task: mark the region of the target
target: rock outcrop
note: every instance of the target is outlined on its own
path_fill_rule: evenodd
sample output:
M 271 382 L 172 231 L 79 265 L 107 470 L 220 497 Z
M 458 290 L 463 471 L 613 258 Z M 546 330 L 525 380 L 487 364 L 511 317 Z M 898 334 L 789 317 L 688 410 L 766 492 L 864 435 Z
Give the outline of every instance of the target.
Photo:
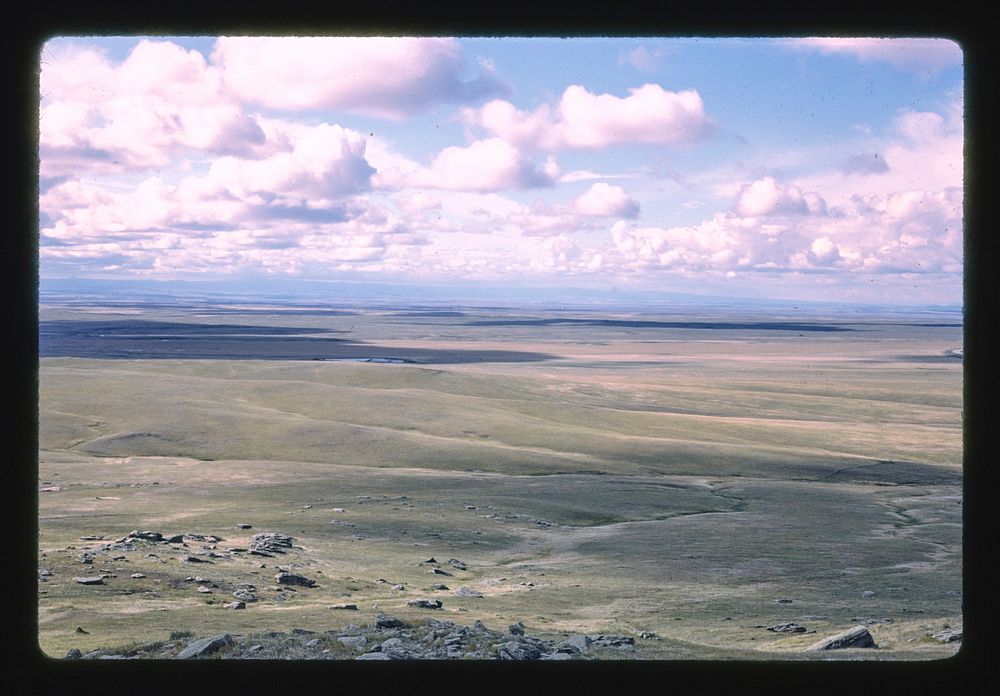
M 825 638 L 810 646 L 806 650 L 811 651 L 830 650 L 852 648 L 877 648 L 877 645 L 866 627 L 860 625 L 838 634 Z

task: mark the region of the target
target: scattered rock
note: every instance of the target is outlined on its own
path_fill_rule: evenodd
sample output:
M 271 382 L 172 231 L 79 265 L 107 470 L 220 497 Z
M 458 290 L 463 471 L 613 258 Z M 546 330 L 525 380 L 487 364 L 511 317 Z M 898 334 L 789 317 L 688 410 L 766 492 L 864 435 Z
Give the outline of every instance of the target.
M 515 635 L 525 635 L 525 625 L 519 621 L 519 622 L 509 625 L 508 630 L 510 634 Z
M 370 652 L 360 655 L 354 659 L 361 660 L 389 660 L 394 659 L 388 655 L 381 652 Z
M 356 604 L 348 603 L 343 603 L 339 604 L 333 605 L 329 608 L 337 610 L 357 610 L 358 608 Z
M 527 660 L 540 659 L 542 652 L 539 647 L 527 642 L 515 641 L 497 645 L 497 654 L 500 659 L 505 660 Z
M 647 631 L 643 631 L 639 634 L 641 639 L 652 639 L 658 637 L 655 632 Z M 726 620 L 730 620 L 728 616 Z
M 433 568 L 432 571 L 434 574 L 446 576 L 452 576 L 452 573 L 443 570 L 439 568 Z
M 190 659 L 217 652 L 223 648 L 231 645 L 235 642 L 229 634 L 222 634 L 194 641 L 177 654 L 177 659 Z
M 767 627 L 768 631 L 779 633 L 804 633 L 807 629 L 800 625 L 793 622 L 786 622 Z
M 227 603 L 222 606 L 227 609 L 235 609 L 237 610 L 242 609 L 246 609 L 246 603 L 243 601 L 236 601 Z
M 381 613 L 376 616 L 375 625 L 376 628 L 402 628 L 406 625 L 402 621 L 394 617 Z
M 277 553 L 285 553 L 285 549 L 291 548 L 293 543 L 292 537 L 283 534 L 275 533 L 259 533 L 252 536 L 249 544 L 250 552 Z
M 432 599 L 422 599 L 413 599 L 408 601 L 406 605 L 420 608 L 437 609 L 442 608 L 442 603 L 440 600 Z
M 539 658 L 542 660 L 569 660 L 573 659 L 573 655 L 565 652 L 555 652 L 557 653 L 544 654 Z
M 186 555 L 181 557 L 181 562 L 186 563 L 213 563 L 212 561 L 193 555 Z
M 83 656 L 80 650 L 76 648 L 71 648 L 66 655 L 66 659 L 79 659 Z
M 949 643 L 959 641 L 961 641 L 963 636 L 963 631 L 962 627 L 952 629 L 948 629 L 932 634 L 932 638 L 943 643 Z
M 52 485 L 54 486 L 47 486 L 40 489 L 41 492 L 58 492 L 63 489 L 59 486 Z
M 444 591 L 449 590 L 448 586 L 442 583 L 437 583 L 430 586 L 432 590 L 440 591 Z
M 453 593 L 457 596 L 470 597 L 476 597 L 481 598 L 484 596 L 482 592 L 476 591 L 466 587 L 462 586 Z
M 105 540 L 105 535 L 87 535 L 79 538 L 80 540 L 89 541 L 94 541 Z
M 240 529 L 244 529 L 244 530 L 253 528 L 251 524 L 243 523 L 237 523 L 236 528 Z
M 212 593 L 212 590 L 204 586 L 199 586 L 197 589 L 198 592 L 203 593 Z
M 876 643 L 866 627 L 859 625 L 843 632 L 826 638 L 806 648 L 809 651 L 829 650 L 851 648 L 877 648 Z
M 863 591 L 861 596 L 864 598 L 868 598 L 876 596 L 876 594 L 874 591 L 866 590 L 867 591 Z
M 152 531 L 143 531 L 133 530 L 126 535 L 126 539 L 136 538 L 151 541 L 157 541 L 155 542 L 163 541 L 163 536 L 161 533 Z
M 76 626 L 75 632 L 79 634 L 89 635 L 89 632 L 82 628 L 83 627 L 78 626 L 77 628 Z
M 310 635 L 314 635 L 316 632 L 312 630 L 300 628 L 297 627 L 292 629 L 291 634 L 299 636 Z
M 178 534 L 165 539 L 166 542 L 172 544 L 180 544 L 184 542 L 184 534 Z
M 451 558 L 448 562 L 449 564 L 457 569 L 462 570 L 467 570 L 467 567 L 465 563 L 455 558 Z
M 300 586 L 312 588 L 316 585 L 315 581 L 296 573 L 282 572 L 275 575 L 275 579 L 279 584 Z
M 586 653 L 588 647 L 592 641 L 588 636 L 582 635 L 573 635 L 566 639 L 560 646 L 559 651 L 566 652 L 565 647 L 571 651 L 581 653 Z
M 257 602 L 257 597 L 250 590 L 241 588 L 236 590 L 232 593 L 235 598 L 241 601 L 246 602 Z
M 633 638 L 629 636 L 615 635 L 602 635 L 593 636 L 586 636 L 590 643 L 599 647 L 607 647 L 624 648 L 633 647 L 635 642 Z
M 789 604 L 793 603 L 793 600 L 789 599 L 785 599 L 783 598 L 781 599 L 776 599 L 775 602 L 779 604 Z
M 88 585 L 104 585 L 104 576 L 95 576 L 79 577 L 79 576 L 72 579 L 79 584 Z
M 305 642 L 305 646 L 309 648 L 315 648 L 319 646 L 323 641 L 319 638 L 315 638 Z
M 367 645 L 367 639 L 363 636 L 340 636 L 337 640 L 345 646 L 357 650 L 361 650 Z

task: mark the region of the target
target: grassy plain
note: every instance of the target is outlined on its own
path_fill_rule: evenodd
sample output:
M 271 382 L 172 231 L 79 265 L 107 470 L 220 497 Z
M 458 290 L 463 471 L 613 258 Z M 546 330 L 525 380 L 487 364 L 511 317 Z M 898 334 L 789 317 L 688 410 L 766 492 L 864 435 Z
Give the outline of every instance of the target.
M 39 586 L 39 644 L 50 655 L 168 637 L 172 631 L 245 633 L 301 627 L 316 630 L 369 622 L 379 610 L 408 619 L 431 615 L 500 629 L 519 620 L 535 632 L 657 634 L 638 641 L 637 656 L 655 658 L 819 659 L 801 648 L 859 622 L 868 623 L 880 650 L 847 652 L 867 659 L 931 659 L 954 654 L 958 644 L 939 644 L 929 634 L 961 623 L 962 401 L 961 325 L 926 317 L 809 318 L 492 310 L 309 312 L 253 307 L 83 307 L 42 305 L 39 484 L 39 499 L 39 568 L 53 571 Z M 296 548 L 272 560 L 236 553 L 195 567 L 178 560 L 201 546 L 99 556 L 87 567 L 77 555 L 103 542 L 79 539 L 90 534 L 117 540 L 133 529 L 220 536 L 217 551 L 243 546 L 255 531 L 276 531 L 294 536 Z M 216 334 L 180 338 L 176 326 L 283 327 L 282 341 L 320 352 L 305 360 L 268 360 L 273 341 L 249 358 L 191 359 L 184 352 L 217 350 Z M 99 334 L 65 345 L 56 341 L 61 322 L 105 322 L 134 357 L 99 359 Z M 278 565 L 316 578 L 319 587 L 281 594 L 269 589 Z M 236 612 L 222 607 L 238 583 L 254 583 L 261 599 Z M 422 560 L 458 558 L 468 567 L 439 577 Z M 445 606 L 435 613 L 406 606 L 407 599 L 439 597 Z M 103 571 L 115 575 L 100 586 L 77 585 L 72 577 Z M 807 627 L 808 634 L 773 633 L 765 627 L 791 620 Z M 197 592 L 191 574 L 216 583 L 211 594 Z M 344 359 L 350 356 L 407 360 L 388 364 Z M 461 585 L 484 593 L 482 598 L 454 596 Z M 329 608 L 343 601 L 358 604 L 357 612 Z M 158 328 L 122 322 L 160 321 Z

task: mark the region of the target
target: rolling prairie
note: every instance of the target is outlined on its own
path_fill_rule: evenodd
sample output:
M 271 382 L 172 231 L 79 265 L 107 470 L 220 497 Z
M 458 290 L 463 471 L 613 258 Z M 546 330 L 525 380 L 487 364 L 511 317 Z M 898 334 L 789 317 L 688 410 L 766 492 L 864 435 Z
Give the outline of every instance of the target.
M 867 624 L 880 649 L 846 651 L 857 659 L 932 659 L 955 654 L 958 643 L 940 643 L 931 634 L 962 623 L 962 330 L 960 317 L 897 313 L 884 316 L 671 311 L 285 307 L 230 305 L 42 305 L 40 354 L 39 559 L 39 645 L 49 655 L 167 637 L 173 631 L 244 633 L 300 627 L 316 630 L 369 621 L 380 611 L 416 620 L 429 612 L 406 605 L 413 597 L 439 597 L 450 620 L 500 627 L 519 621 L 537 632 L 642 634 L 633 658 L 805 659 L 810 643 L 859 623 Z M 202 547 L 193 541 L 140 553 L 97 552 L 89 565 L 78 557 L 135 529 L 218 537 L 212 563 L 193 567 L 179 559 Z M 296 544 L 283 558 L 258 558 L 240 551 L 259 530 L 289 534 Z M 282 594 L 266 588 L 279 565 L 317 579 L 317 587 Z M 259 600 L 240 612 L 222 607 L 240 582 L 258 587 Z M 438 591 L 427 558 L 462 560 Z M 198 572 L 216 586 L 201 595 L 184 578 Z M 104 586 L 79 585 L 72 578 L 106 572 Z M 783 621 L 807 628 L 802 634 L 767 631 Z M 348 616 L 329 607 L 347 600 L 359 607 Z M 460 584 L 484 596 L 455 596 Z

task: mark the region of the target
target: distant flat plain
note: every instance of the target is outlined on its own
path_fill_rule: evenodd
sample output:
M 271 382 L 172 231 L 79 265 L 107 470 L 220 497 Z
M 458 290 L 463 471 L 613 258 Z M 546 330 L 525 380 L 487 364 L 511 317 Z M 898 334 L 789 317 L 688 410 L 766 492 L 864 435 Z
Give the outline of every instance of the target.
M 49 655 L 167 637 L 173 631 L 244 633 L 369 623 L 379 610 L 411 620 L 432 616 L 501 629 L 521 620 L 530 632 L 635 634 L 637 658 L 798 659 L 845 656 L 802 652 L 818 639 L 864 622 L 880 649 L 846 651 L 852 659 L 931 659 L 953 655 L 959 643 L 939 643 L 930 634 L 962 624 L 962 330 L 960 313 L 768 311 L 284 306 L 228 302 L 150 304 L 46 303 L 40 307 L 39 569 L 52 572 L 38 587 L 39 645 Z M 258 530 L 290 534 L 297 548 L 279 560 L 226 552 L 211 565 L 194 568 L 167 554 L 97 555 L 92 567 L 79 563 L 78 554 L 136 529 L 221 536 L 218 550 L 242 546 Z M 183 578 L 199 573 L 224 588 L 251 582 L 261 598 L 241 612 L 222 608 L 227 593 L 200 594 Z M 312 576 L 320 584 L 280 602 L 268 588 L 278 565 Z M 425 559 L 464 561 L 440 591 Z M 439 597 L 444 607 L 432 613 L 406 605 L 413 597 Z M 115 576 L 101 586 L 78 585 L 72 577 L 103 571 Z M 767 631 L 782 621 L 799 623 L 805 634 Z M 358 604 L 356 613 L 329 609 L 343 601 Z M 460 584 L 485 596 L 454 596 Z

